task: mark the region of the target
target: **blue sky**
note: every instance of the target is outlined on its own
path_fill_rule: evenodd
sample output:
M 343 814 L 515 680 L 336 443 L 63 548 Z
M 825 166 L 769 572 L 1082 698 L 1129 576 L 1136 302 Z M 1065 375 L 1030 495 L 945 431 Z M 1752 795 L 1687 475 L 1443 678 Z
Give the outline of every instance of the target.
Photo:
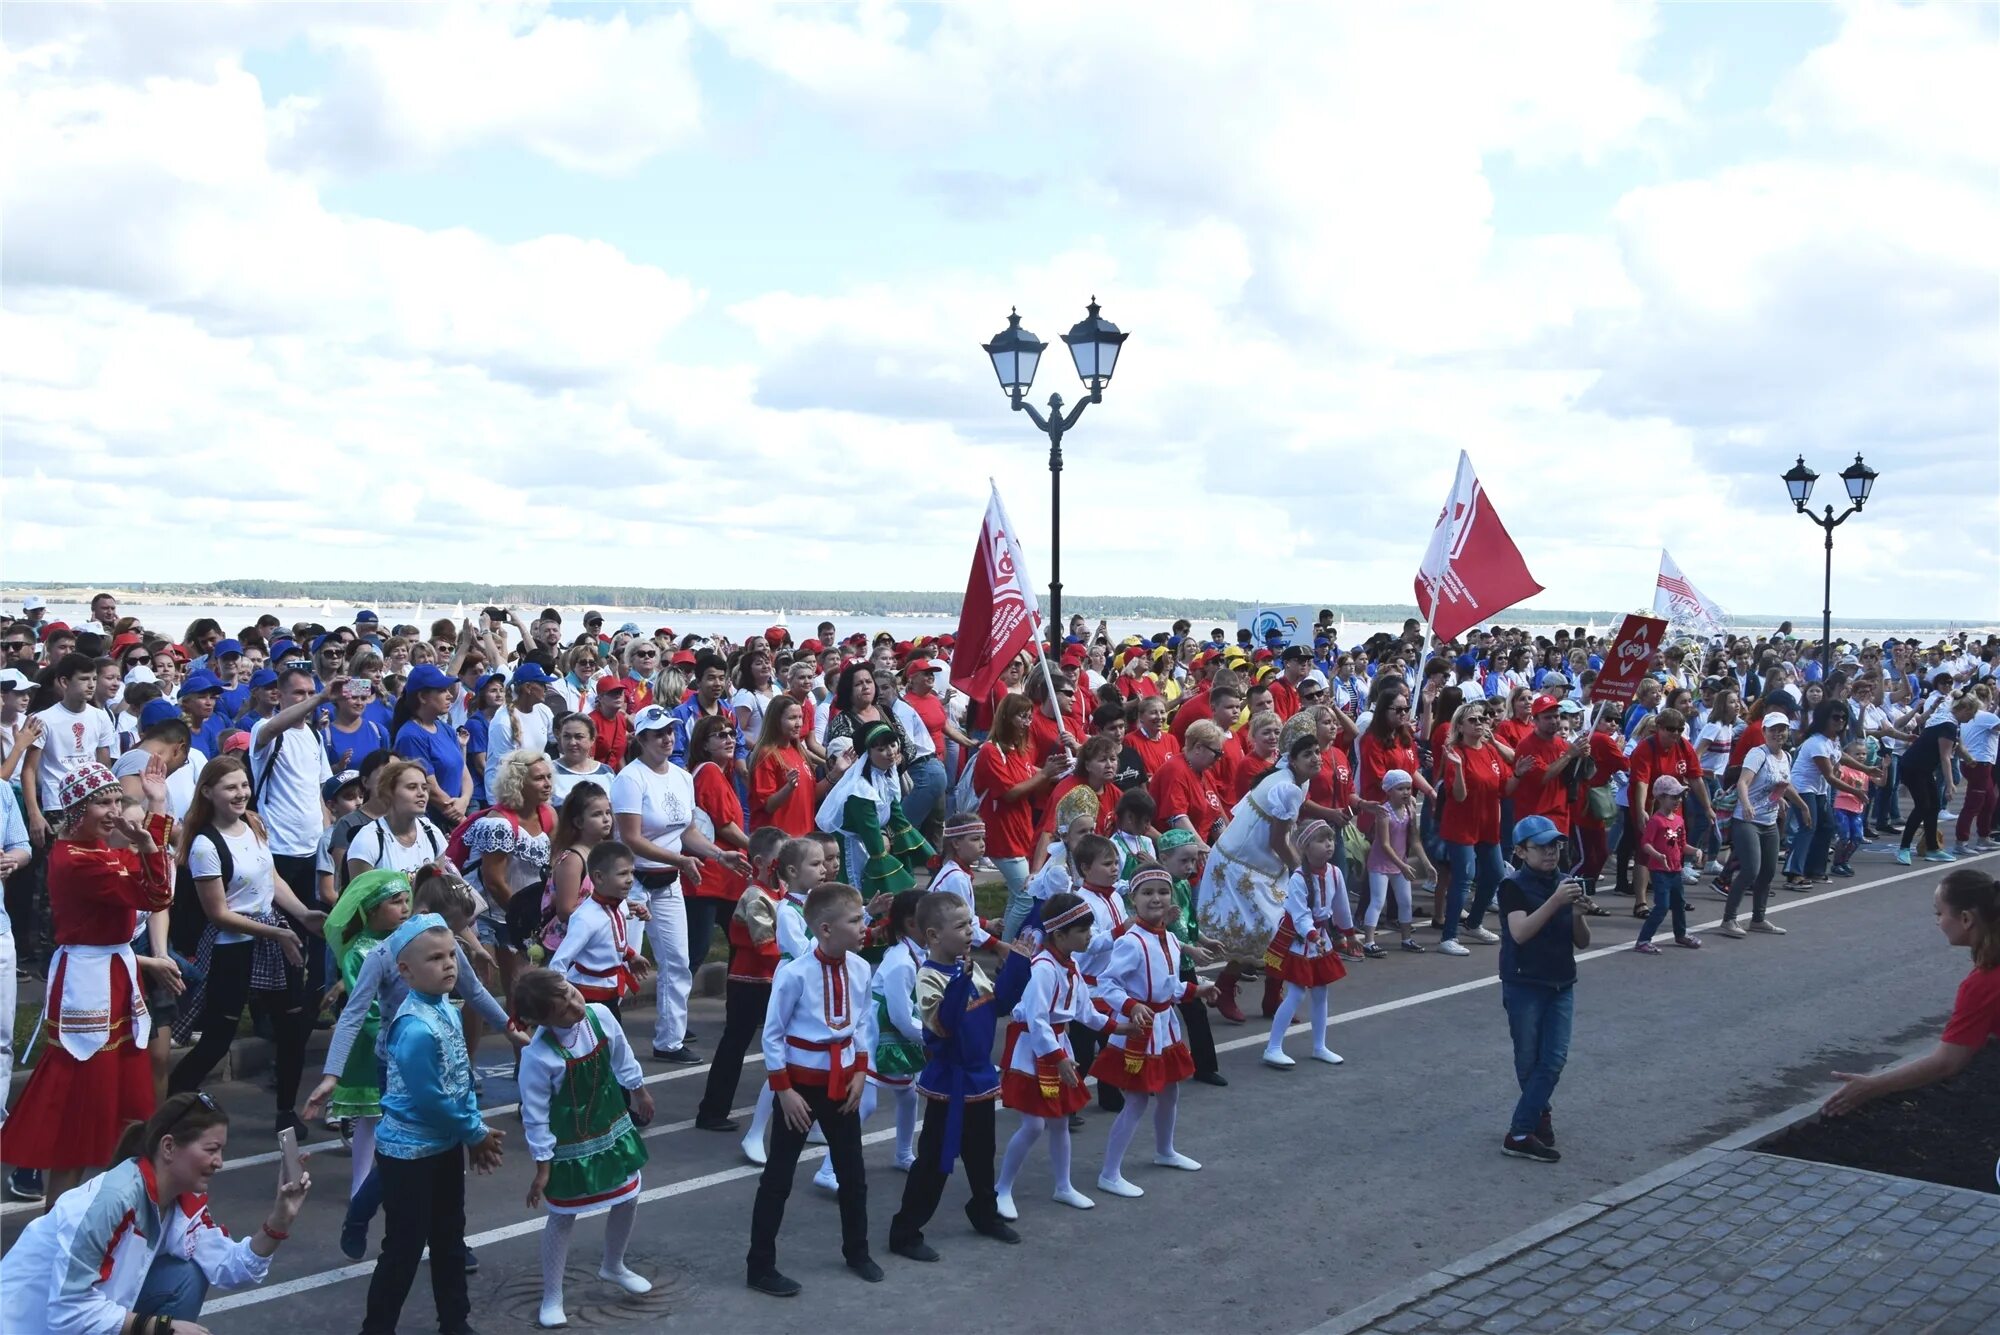
M 1401 601 L 1463 447 L 1557 607 L 1643 603 L 1660 545 L 1727 607 L 1815 610 L 1818 532 L 1786 513 L 1776 475 L 1802 451 L 1829 477 L 1859 448 L 1885 473 L 1875 505 L 1842 532 L 1841 611 L 1992 618 L 2000 504 L 2000 165 L 1987 126 L 2000 117 L 2000 8 L 1859 3 L 1362 7 L 776 5 L 702 0 L 687 6 L 163 6 L 13 11 L 5 38 L 16 149 L 7 160 L 3 550 L 24 578 L 400 575 L 602 578 L 601 553 L 629 553 L 621 583 L 934 587 L 955 583 L 991 475 L 1044 548 L 1042 446 L 999 397 L 979 349 L 1013 305 L 1051 343 L 1094 292 L 1133 337 L 1118 379 L 1072 437 L 1063 566 L 1072 590 Z M 79 540 L 114 505 L 142 550 Z M 1928 562 L 1940 516 L 1964 531 L 1962 561 Z M 1034 393 L 1078 393 L 1064 358 L 1049 357 Z

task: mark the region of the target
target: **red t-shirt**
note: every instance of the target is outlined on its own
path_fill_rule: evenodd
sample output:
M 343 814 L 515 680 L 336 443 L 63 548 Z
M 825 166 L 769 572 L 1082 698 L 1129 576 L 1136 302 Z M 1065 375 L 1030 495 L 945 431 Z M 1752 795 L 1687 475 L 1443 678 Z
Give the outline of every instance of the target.
M 1271 680 L 1269 687 L 1273 708 L 1282 720 L 1288 720 L 1300 710 L 1301 704 L 1296 688 L 1280 676 Z
M 1154 738 L 1147 738 L 1141 730 L 1135 727 L 1127 730 L 1124 739 L 1124 747 L 1137 753 L 1148 775 L 1156 774 L 1167 761 L 1180 755 L 1180 747 L 1169 731 L 1163 730 L 1159 736 Z
M 1044 801 L 1040 827 L 1043 833 L 1055 834 L 1055 814 L 1062 799 L 1074 788 L 1082 784 L 1083 780 L 1077 774 L 1069 774 L 1058 780 Z M 1095 833 L 1108 835 L 1115 825 L 1115 809 L 1121 794 L 1114 784 L 1106 784 L 1098 793 L 1100 808 Z
M 1699 758 L 1694 748 L 1683 737 L 1668 748 L 1661 748 L 1659 736 L 1655 735 L 1640 743 L 1629 756 L 1628 769 L 1631 784 L 1650 783 L 1662 775 L 1674 777 L 1685 785 L 1703 782 Z
M 1030 717 L 1030 749 L 1034 763 L 1038 766 L 1052 754 L 1057 754 L 1063 750 L 1060 739 L 1060 729 L 1068 725 L 1067 720 L 1060 722 L 1050 716 L 1038 705 Z M 1069 729 L 1074 737 L 1075 731 L 1073 726 Z
M 1307 785 L 1307 799 L 1314 804 L 1336 809 L 1345 809 L 1351 804 L 1354 794 L 1352 768 L 1346 751 L 1339 743 L 1323 748 L 1321 768 Z
M 745 830 L 745 814 L 734 784 L 717 764 L 705 761 L 693 774 L 695 803 L 709 818 L 718 832 L 726 825 L 734 825 L 740 830 Z M 703 858 L 700 883 L 693 892 L 697 897 L 728 900 L 733 906 L 747 887 L 749 881 L 718 861 Z
M 1762 720 L 1758 719 L 1749 723 L 1738 736 L 1732 746 L 1727 766 L 1733 767 L 1742 765 L 1745 757 L 1750 749 L 1764 744 L 1766 735 Z
M 1571 817 L 1574 822 L 1587 823 L 1592 829 L 1603 829 L 1603 823 L 1591 816 L 1588 807 L 1588 788 L 1610 783 L 1615 775 L 1627 769 L 1626 758 L 1615 732 L 1593 731 L 1590 735 L 1590 758 L 1595 771 L 1588 785 L 1579 784 L 1571 809 Z
M 751 808 L 749 830 L 754 830 L 768 825 L 777 827 L 793 838 L 806 837 L 815 829 L 815 779 L 804 754 L 796 748 L 775 747 L 760 758 L 752 772 L 750 784 Z M 766 804 L 784 785 L 787 776 L 795 771 L 800 775 L 791 794 L 775 812 L 767 812 Z
M 595 710 L 590 716 L 595 726 L 595 737 L 592 750 L 593 757 L 617 771 L 625 762 L 630 726 L 629 714 L 615 710 L 609 718 Z
M 1975 967 L 1962 981 L 1957 992 L 1951 1017 L 1942 1036 L 1943 1041 L 1957 1046 L 1981 1047 L 1992 1038 L 2000 1035 L 2000 968 L 1982 969 Z
M 1197 776 L 1182 756 L 1176 755 L 1154 772 L 1148 789 L 1156 804 L 1155 826 L 1165 831 L 1176 817 L 1186 817 L 1198 836 L 1207 842 L 1227 809 L 1212 777 L 1221 762 L 1212 762 L 1207 770 Z
M 921 695 L 907 693 L 901 698 L 921 719 L 930 735 L 935 754 L 942 763 L 946 753 L 946 740 L 944 730 L 947 716 L 942 699 L 935 694 Z
M 1462 846 L 1501 842 L 1500 807 L 1508 771 L 1497 749 L 1490 745 L 1458 748 L 1462 756 L 1466 798 L 1463 802 L 1455 800 L 1454 768 L 1440 748 L 1437 755 L 1437 785 L 1443 802 L 1439 822 L 1439 832 L 1444 841 Z
M 1028 858 L 1032 853 L 1037 831 L 1033 804 L 1026 800 L 1005 800 L 1005 792 L 1033 778 L 1039 767 L 1027 750 L 1009 752 L 995 743 L 980 747 L 975 765 L 974 784 L 980 795 L 980 814 L 987 828 L 987 856 L 996 859 L 1010 857 Z
M 1548 781 L 1547 770 L 1562 757 L 1569 744 L 1559 735 L 1544 739 L 1531 730 L 1515 749 L 1517 759 L 1526 758 L 1532 762 L 1530 768 L 1521 774 L 1513 794 L 1514 816 L 1517 821 L 1529 815 L 1544 815 L 1566 833 L 1569 821 L 1567 788 L 1560 778 L 1552 783 Z
M 1492 733 L 1494 739 L 1511 750 L 1518 751 L 1521 739 L 1534 731 L 1532 721 L 1508 718 L 1493 724 Z
M 1185 745 L 1185 734 L 1189 726 L 1194 722 L 1213 718 L 1212 703 L 1205 689 L 1184 697 L 1175 714 L 1168 731 L 1179 744 Z
M 1642 836 L 1642 844 L 1658 853 L 1657 858 L 1642 854 L 1641 859 L 1650 870 L 1676 872 L 1682 870 L 1685 847 L 1685 823 L 1678 810 L 1671 815 L 1655 813 L 1648 820 Z
M 1364 800 L 1379 802 L 1383 800 L 1382 776 L 1392 769 L 1401 769 L 1415 776 L 1420 766 L 1416 746 L 1393 732 L 1385 743 L 1372 730 L 1362 735 L 1359 751 L 1360 762 L 1359 793 Z

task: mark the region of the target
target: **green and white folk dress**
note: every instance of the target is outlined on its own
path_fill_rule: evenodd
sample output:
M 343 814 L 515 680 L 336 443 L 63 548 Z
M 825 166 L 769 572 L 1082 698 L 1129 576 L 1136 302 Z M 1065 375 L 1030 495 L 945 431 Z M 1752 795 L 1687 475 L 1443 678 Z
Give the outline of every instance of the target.
M 533 1160 L 552 1164 L 544 1196 L 549 1212 L 582 1216 L 638 1199 L 647 1152 L 627 1109 L 625 1090 L 640 1088 L 644 1076 L 621 1027 L 605 1006 L 589 1002 L 584 1020 L 564 1030 L 542 1026 L 521 1056 L 520 1091 L 524 1135 Z
M 865 751 L 821 802 L 816 814 L 816 827 L 841 838 L 841 879 L 861 892 L 864 902 L 881 893 L 896 893 L 916 887 L 915 869 L 924 865 L 935 851 L 905 817 L 901 803 L 901 779 L 896 770 L 875 770 Z

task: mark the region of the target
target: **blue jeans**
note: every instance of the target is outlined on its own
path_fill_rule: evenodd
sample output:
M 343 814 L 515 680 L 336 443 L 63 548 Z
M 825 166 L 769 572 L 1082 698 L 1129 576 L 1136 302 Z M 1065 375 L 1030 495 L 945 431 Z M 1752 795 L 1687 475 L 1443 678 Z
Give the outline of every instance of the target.
M 903 799 L 904 812 L 911 825 L 921 831 L 925 823 L 943 800 L 947 787 L 947 776 L 943 763 L 934 754 L 915 761 L 907 770 L 913 786 Z
M 206 1276 L 196 1264 L 182 1257 L 160 1256 L 149 1269 L 134 1307 L 135 1314 L 141 1317 L 165 1316 L 178 1321 L 194 1322 L 198 1317 L 210 1286 Z
M 1459 919 L 1466 906 L 1467 891 L 1477 884 L 1466 926 L 1474 928 L 1482 926 L 1485 914 L 1491 906 L 1504 872 L 1500 848 L 1497 843 L 1466 845 L 1447 842 L 1445 846 L 1451 871 L 1442 936 L 1444 940 L 1456 940 L 1459 930 Z
M 1677 940 L 1687 935 L 1687 915 L 1685 893 L 1686 873 L 1655 869 L 1651 872 L 1650 883 L 1653 894 L 1653 902 L 1638 937 L 1639 941 L 1650 941 L 1662 922 L 1671 910 L 1674 935 Z
M 992 859 L 996 868 L 1001 874 L 1007 889 L 1004 913 L 1004 938 L 1010 942 L 1014 939 L 1033 905 L 1033 900 L 1026 891 L 1029 879 L 1028 859 L 1023 857 Z
M 1785 870 L 1788 876 L 1825 876 L 1828 871 L 1828 857 L 1836 833 L 1831 794 L 1799 794 L 1811 811 L 1812 827 L 1809 833 L 1805 831 L 1797 814 L 1793 812 L 1791 839 Z
M 1525 1135 L 1534 1133 L 1544 1112 L 1549 1111 L 1551 1099 L 1567 1061 L 1574 1010 L 1574 986 L 1559 989 L 1530 983 L 1502 981 L 1501 989 L 1514 1051 L 1514 1061 L 1521 1094 L 1512 1114 L 1510 1134 Z

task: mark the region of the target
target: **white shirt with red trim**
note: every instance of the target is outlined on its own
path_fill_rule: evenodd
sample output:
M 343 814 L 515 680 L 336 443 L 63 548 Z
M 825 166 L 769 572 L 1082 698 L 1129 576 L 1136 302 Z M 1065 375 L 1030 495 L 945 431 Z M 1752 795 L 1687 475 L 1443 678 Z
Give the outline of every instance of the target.
M 805 954 L 783 964 L 776 970 L 762 1038 L 762 1051 L 771 1089 L 783 1091 L 796 1083 L 831 1086 L 866 1074 L 877 1035 L 870 987 L 872 968 L 854 951 L 829 961 L 816 945 Z
M 1037 1075 L 1037 1059 L 1074 1055 L 1066 1033 L 1056 1028 L 1078 1021 L 1100 1031 L 1113 1025 L 1110 1014 L 1094 1005 L 1074 959 L 1060 960 L 1046 948 L 1031 961 L 1029 981 L 1010 1018 L 1026 1027 L 1022 1040 L 1012 1044 L 1008 1068 L 1027 1075 Z
M 640 957 L 637 949 L 629 941 L 625 904 L 608 905 L 593 895 L 585 898 L 571 915 L 563 940 L 547 967 L 561 973 L 591 1000 L 605 1000 L 607 991 L 616 998 L 634 990 L 629 966 Z

